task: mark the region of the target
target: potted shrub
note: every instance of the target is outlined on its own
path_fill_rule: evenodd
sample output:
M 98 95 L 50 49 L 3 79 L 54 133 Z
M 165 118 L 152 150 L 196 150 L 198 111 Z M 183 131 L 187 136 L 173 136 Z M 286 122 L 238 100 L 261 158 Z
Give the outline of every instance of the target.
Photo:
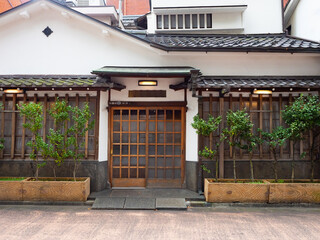
M 320 203 L 320 180 L 314 180 L 314 162 L 316 150 L 316 140 L 320 133 L 320 104 L 318 96 L 306 96 L 300 95 L 292 104 L 286 107 L 282 114 L 285 121 L 288 126 L 287 134 L 287 138 L 294 141 L 294 146 L 297 141 L 302 139 L 303 134 L 310 131 L 312 132 L 312 143 L 309 149 L 309 156 L 311 163 L 311 167 L 310 180 L 304 179 L 295 179 L 295 164 L 294 153 L 293 155 L 291 180 L 283 180 L 282 183 L 270 183 L 270 190 L 269 203 Z M 305 155 L 306 153 L 301 154 Z
M 21 182 L 22 188 L 22 200 L 29 201 L 86 201 L 88 196 L 90 193 L 90 178 L 80 178 L 70 177 L 66 178 L 56 177 L 56 171 L 66 159 L 76 156 L 78 161 L 80 156 L 74 153 L 76 149 L 73 144 L 74 142 L 74 136 L 71 134 L 76 134 L 78 133 L 74 126 L 70 128 L 65 128 L 65 123 L 70 120 L 70 114 L 77 114 L 77 116 L 81 115 L 81 123 L 89 126 L 89 118 L 83 117 L 83 112 L 90 116 L 92 114 L 88 112 L 88 108 L 73 111 L 72 107 L 68 106 L 66 102 L 58 99 L 55 103 L 53 107 L 49 112 L 50 116 L 54 119 L 55 129 L 49 129 L 48 142 L 46 142 L 39 136 L 38 132 L 34 131 L 32 140 L 29 144 L 32 148 L 32 154 L 29 156 L 36 161 L 37 169 L 47 164 L 52 167 L 54 177 L 38 177 L 38 170 L 35 178 L 29 178 Z M 20 106 L 21 115 L 26 116 L 27 124 L 23 127 L 29 127 L 30 131 L 33 129 L 39 131 L 42 127 L 42 105 L 31 103 Z M 85 134 L 89 127 L 82 128 L 81 134 Z M 39 163 L 39 158 L 41 155 L 43 162 Z M 34 119 L 38 119 L 35 123 Z M 29 109 L 29 111 L 24 110 Z
M 243 110 L 234 112 L 230 110 L 227 114 L 227 128 L 223 130 L 222 139 L 230 139 L 228 142 L 230 146 L 235 147 L 232 155 L 233 163 L 233 172 L 234 178 L 233 180 L 229 179 L 205 179 L 205 184 L 204 189 L 206 201 L 211 202 L 257 202 L 264 203 L 268 201 L 268 196 L 269 188 L 267 182 L 263 181 L 254 181 L 254 174 L 252 160 L 253 150 L 257 144 L 257 138 L 252 133 L 252 129 L 253 125 L 247 113 Z M 235 155 L 236 148 L 240 149 L 244 149 L 248 151 L 250 158 L 250 170 L 251 180 L 243 179 L 237 179 L 237 171 Z

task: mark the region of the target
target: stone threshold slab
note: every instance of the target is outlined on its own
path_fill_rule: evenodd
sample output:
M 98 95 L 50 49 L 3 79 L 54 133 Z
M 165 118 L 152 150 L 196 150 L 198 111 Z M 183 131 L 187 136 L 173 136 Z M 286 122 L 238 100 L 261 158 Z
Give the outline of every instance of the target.
M 186 202 L 184 198 L 135 198 L 113 197 L 97 197 L 93 204 L 92 209 L 95 210 L 157 210 L 186 210 L 187 208 Z

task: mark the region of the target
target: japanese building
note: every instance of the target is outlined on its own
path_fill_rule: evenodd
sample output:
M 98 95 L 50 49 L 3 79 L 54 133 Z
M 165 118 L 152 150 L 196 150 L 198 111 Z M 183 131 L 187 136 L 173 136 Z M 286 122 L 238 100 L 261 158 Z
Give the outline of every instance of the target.
M 320 43 L 288 36 L 285 32 L 282 0 L 227 0 L 201 1 L 178 0 L 174 1 L 156 0 L 151 1 L 151 11 L 136 20 L 139 30 L 124 31 L 116 9 L 109 6 L 102 7 L 72 8 L 50 0 L 33 0 L 0 14 L 0 92 L 4 110 L 0 114 L 1 124 L 0 135 L 5 141 L 5 148 L 0 155 L 0 174 L 4 176 L 32 176 L 29 157 L 30 149 L 24 145 L 30 138 L 30 134 L 22 128 L 23 119 L 16 110 L 16 104 L 33 101 L 43 103 L 45 116 L 56 98 L 64 99 L 72 105 L 80 106 L 88 102 L 95 118 L 95 128 L 86 135 L 84 149 L 85 159 L 81 164 L 79 175 L 91 177 L 91 189 L 96 191 L 111 187 L 186 188 L 197 191 L 202 182 L 200 164 L 204 164 L 213 170 L 214 164 L 198 157 L 198 145 L 213 144 L 217 139 L 216 135 L 206 139 L 198 137 L 191 124 L 196 113 L 205 118 L 210 114 L 214 116 L 223 115 L 230 109 L 246 109 L 256 127 L 270 132 L 275 126 L 282 125 L 281 110 L 301 93 L 317 95 L 320 88 Z M 272 157 L 266 146 L 260 145 L 254 156 L 255 173 L 262 178 L 270 178 Z M 232 178 L 231 164 L 232 148 L 222 142 L 219 153 L 220 178 Z M 292 144 L 288 143 L 280 152 L 281 177 L 286 178 L 285 169 L 290 165 L 289 160 L 293 152 Z M 240 150 L 237 154 L 240 178 L 248 178 L 248 155 Z M 310 163 L 308 159 L 297 160 L 298 178 L 309 178 Z M 53 123 L 49 117 L 45 117 L 45 127 L 42 132 L 44 140 Z M 301 141 L 296 150 L 297 155 L 309 147 L 310 141 Z M 62 167 L 61 175 L 71 175 L 66 167 Z M 5 93 L 9 89 L 21 90 L 21 93 Z M 44 167 L 40 174 L 51 175 Z

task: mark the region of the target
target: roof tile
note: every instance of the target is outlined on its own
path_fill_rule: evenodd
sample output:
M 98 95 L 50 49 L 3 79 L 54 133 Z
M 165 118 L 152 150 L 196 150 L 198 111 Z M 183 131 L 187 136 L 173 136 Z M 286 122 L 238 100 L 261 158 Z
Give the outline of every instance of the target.
M 315 42 L 290 37 L 283 34 L 255 35 L 204 35 L 165 35 L 158 34 L 154 35 L 135 35 L 149 42 L 167 50 L 202 51 L 234 51 L 271 51 L 294 52 L 320 52 L 320 44 Z

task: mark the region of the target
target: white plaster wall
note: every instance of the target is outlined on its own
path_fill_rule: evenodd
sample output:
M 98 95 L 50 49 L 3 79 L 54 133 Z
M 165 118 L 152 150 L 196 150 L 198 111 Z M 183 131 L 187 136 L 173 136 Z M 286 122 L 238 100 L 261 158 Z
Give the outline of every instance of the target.
M 193 118 L 198 112 L 198 99 L 192 97 L 192 93 L 188 91 L 188 98 L 187 96 L 188 102 L 188 106 L 187 104 L 188 109 L 186 115 L 186 160 L 189 161 L 198 161 L 198 136 L 196 133 L 195 129 L 192 128 L 191 123 L 193 122 Z
M 108 92 L 106 91 L 100 91 L 100 107 L 99 126 L 99 144 L 98 148 L 99 150 L 99 154 L 98 161 L 107 161 L 108 159 L 108 110 L 107 111 L 108 104 Z
M 291 25 L 292 29 L 292 35 L 297 37 L 312 40 L 320 43 L 320 0 L 301 0 L 300 1 L 287 26 L 287 27 Z
M 175 91 L 169 88 L 169 84 L 177 84 L 185 81 L 181 78 L 112 78 L 112 81 L 125 85 L 127 88 L 121 91 L 112 90 L 111 95 L 111 101 L 140 101 L 144 102 L 151 101 L 159 102 L 170 101 L 184 101 L 184 91 Z M 145 98 L 147 97 L 139 98 L 136 97 L 132 98 L 128 98 L 128 90 L 166 90 L 167 98 Z M 138 80 L 158 80 L 158 86 L 138 86 Z
M 146 43 L 114 30 L 81 17 L 72 15 L 67 19 L 63 17 L 59 11 L 41 9 L 37 14 L 30 11 L 30 19 L 19 18 L 19 12 L 12 14 L 9 19 L 5 16 L 0 17 L 0 74 L 88 74 L 92 71 L 106 65 L 114 66 L 191 66 L 200 69 L 203 74 L 210 75 L 320 75 L 319 65 L 320 61 L 320 54 L 254 53 L 182 52 L 167 52 L 151 47 Z M 47 38 L 42 32 L 48 25 L 54 32 Z M 108 32 L 105 36 L 102 31 Z
M 221 6 L 244 5 L 248 5 L 247 9 L 243 13 L 243 25 L 244 31 L 241 33 L 248 34 L 255 34 L 278 33 L 283 33 L 282 20 L 282 0 L 216 0 L 212 1 L 204 0 L 195 1 L 191 0 L 152 0 L 152 7 L 177 7 L 212 6 Z M 155 18 L 150 17 L 150 21 L 151 20 L 155 22 Z M 155 24 L 150 25 L 155 29 Z M 223 27 L 219 25 L 219 29 Z M 150 32 L 155 32 L 151 30 Z

